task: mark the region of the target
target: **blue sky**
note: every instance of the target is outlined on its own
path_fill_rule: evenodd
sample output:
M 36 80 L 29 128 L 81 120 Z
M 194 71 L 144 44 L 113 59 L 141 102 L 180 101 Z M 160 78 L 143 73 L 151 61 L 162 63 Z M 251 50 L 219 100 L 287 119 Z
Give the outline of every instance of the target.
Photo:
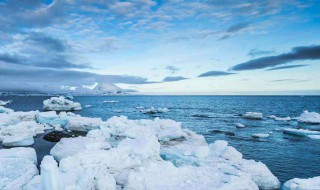
M 12 0 L 0 1 L 0 81 L 0 91 L 25 90 L 59 90 L 62 86 L 77 87 L 95 84 L 114 84 L 123 89 L 128 89 L 143 94 L 319 94 L 320 90 L 320 34 L 320 7 L 315 0 L 306 1 L 290 0 L 166 0 L 159 1 L 147 0 L 133 0 L 129 1 L 119 0 L 57 0 L 51 1 L 29 0 Z

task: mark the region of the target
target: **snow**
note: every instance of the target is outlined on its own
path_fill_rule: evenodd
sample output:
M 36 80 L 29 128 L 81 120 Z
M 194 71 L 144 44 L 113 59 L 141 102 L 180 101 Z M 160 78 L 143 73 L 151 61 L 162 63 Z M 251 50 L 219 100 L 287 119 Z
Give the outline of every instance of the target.
M 38 174 L 37 168 L 35 164 L 36 157 L 34 149 L 30 148 L 13 148 L 9 149 L 0 149 L 0 189 L 3 190 L 17 190 L 22 189 L 23 186 L 31 180 L 34 176 Z
M 160 108 L 162 107 L 158 108 L 150 107 L 152 108 L 144 109 L 140 109 L 140 112 L 147 114 L 149 114 L 162 113 L 169 112 L 169 109 L 167 108 Z
M 14 112 L 12 109 L 6 108 L 2 106 L 0 106 L 0 113 L 8 113 L 6 114 Z
M 261 120 L 263 118 L 263 114 L 258 112 L 246 112 L 244 116 L 243 117 L 243 118 L 250 119 L 256 119 Z
M 181 127 L 181 123 L 171 120 L 155 118 L 154 120 L 130 120 L 125 116 L 111 118 L 102 124 L 100 128 L 89 131 L 86 137 L 80 137 L 63 139 L 55 145 L 51 151 L 51 155 L 59 162 L 59 168 L 52 158 L 48 161 L 42 162 L 41 168 L 49 168 L 41 177 L 41 183 L 52 187 L 50 182 L 57 181 L 66 189 L 185 189 L 228 189 L 262 189 L 276 189 L 280 187 L 280 182 L 263 163 L 243 159 L 242 154 L 225 141 L 217 141 L 209 146 L 203 137 Z
M 306 179 L 302 179 L 296 178 L 290 180 L 284 183 L 282 187 L 282 190 L 315 190 L 320 189 L 320 176 L 315 177 Z
M 258 133 L 256 134 L 255 134 L 250 135 L 254 138 L 266 138 L 270 136 L 270 134 Z
M 64 111 L 71 111 L 80 110 L 82 109 L 80 103 L 74 102 L 65 98 L 66 97 L 60 96 L 58 97 L 53 97 L 49 99 L 43 101 L 43 106 L 44 110 Z
M 244 124 L 238 123 L 236 125 L 237 128 L 245 128 L 246 126 Z
M 0 106 L 4 106 L 10 103 L 12 103 L 12 100 L 4 101 L 0 100 Z
M 319 131 L 315 131 L 304 129 L 299 129 L 287 128 L 283 130 L 283 133 L 291 135 L 300 136 L 316 135 L 320 135 L 320 132 Z
M 296 118 L 298 122 L 313 124 L 320 124 L 320 114 L 315 112 L 312 112 L 304 111 L 300 116 Z

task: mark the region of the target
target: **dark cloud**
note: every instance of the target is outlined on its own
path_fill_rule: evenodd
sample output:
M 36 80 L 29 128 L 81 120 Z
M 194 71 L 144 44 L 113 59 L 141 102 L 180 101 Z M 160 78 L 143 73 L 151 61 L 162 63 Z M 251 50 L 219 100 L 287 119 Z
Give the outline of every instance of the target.
M 39 45 L 42 47 L 47 49 L 51 51 L 54 50 L 54 51 L 63 52 L 66 50 L 67 46 L 63 41 L 57 38 L 50 37 L 40 33 L 32 33 L 27 37 L 26 41 L 31 43 L 35 45 Z
M 179 81 L 187 79 L 187 78 L 180 76 L 170 76 L 172 77 L 167 77 L 163 79 L 163 82 L 168 82 Z
M 11 64 L 0 64 L 0 81 L 7 81 L 0 83 L 0 90 L 16 89 L 27 90 L 40 90 L 44 88 L 56 89 L 62 86 L 72 86 L 91 85 L 97 82 L 100 83 L 114 83 L 137 84 L 143 84 L 156 83 L 148 81 L 146 78 L 136 76 L 122 75 L 101 75 L 93 73 L 67 70 L 60 70 L 40 68 L 33 68 L 22 66 L 18 67 Z M 32 89 L 25 89 L 27 88 L 34 88 Z
M 312 46 L 306 46 L 296 47 L 292 48 L 291 52 L 278 55 L 274 56 L 268 56 L 256 59 L 251 60 L 234 66 L 229 70 L 239 71 L 242 70 L 251 70 L 267 68 L 285 64 L 296 61 L 313 60 L 320 59 L 320 45 L 316 45 Z
M 267 55 L 275 53 L 275 51 L 271 50 L 263 50 L 255 49 L 251 49 L 249 53 L 248 54 L 249 56 L 254 57 L 263 55 Z
M 302 65 L 290 65 L 277 67 L 265 70 L 268 71 L 277 70 L 288 69 L 292 68 L 303 67 L 308 66 L 306 65 L 300 64 Z
M 236 73 L 227 72 L 221 71 L 208 71 L 210 72 L 203 73 L 198 76 L 199 77 L 213 77 L 222 76 L 236 74 Z
M 179 68 L 172 66 L 168 66 L 164 69 L 166 69 L 172 72 L 173 73 L 174 73 L 179 70 L 181 70 Z

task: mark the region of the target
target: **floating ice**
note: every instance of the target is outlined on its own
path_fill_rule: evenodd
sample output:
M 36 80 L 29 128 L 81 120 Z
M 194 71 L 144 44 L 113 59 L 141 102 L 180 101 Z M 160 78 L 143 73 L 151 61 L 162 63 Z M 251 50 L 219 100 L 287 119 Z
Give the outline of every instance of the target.
M 0 106 L 4 106 L 10 103 L 12 103 L 12 100 L 4 101 L 0 100 Z
M 261 120 L 263 118 L 263 114 L 258 112 L 246 112 L 244 116 L 243 114 L 243 118 L 250 119 L 254 119 Z
M 291 117 L 278 117 L 274 115 L 270 115 L 269 117 L 268 115 L 268 118 L 273 119 L 277 121 L 290 121 L 291 119 Z
M 22 189 L 23 186 L 31 180 L 34 176 L 38 174 L 37 166 L 35 165 L 36 161 L 36 157 L 34 149 L 30 148 L 13 148 L 9 149 L 0 149 L 0 189 L 3 190 L 17 190 Z
M 320 189 L 320 176 L 315 177 L 306 179 L 302 179 L 296 178 L 290 180 L 284 183 L 282 187 L 282 190 L 315 190 Z
M 70 94 L 69 94 L 65 96 L 66 99 L 73 100 L 75 98 Z
M 137 109 L 144 109 L 146 108 L 142 106 L 138 106 L 138 107 L 135 108 Z
M 102 102 L 109 103 L 118 103 L 120 101 L 112 100 L 106 100 Z
M 313 124 L 320 124 L 320 114 L 315 112 L 312 112 L 304 111 L 300 116 L 296 118 L 298 122 Z
M 65 126 L 67 124 L 67 120 L 65 118 L 64 120 L 59 117 L 59 115 L 57 115 L 55 111 L 51 111 L 47 112 L 41 112 L 36 115 L 36 121 L 39 123 L 45 124 L 56 127 L 57 125 L 58 127 Z
M 320 135 L 308 135 L 309 138 L 316 139 L 320 139 Z
M 217 141 L 209 146 L 203 137 L 181 127 L 181 123 L 170 120 L 164 120 L 157 118 L 153 120 L 129 120 L 125 116 L 111 118 L 102 124 L 99 129 L 91 130 L 86 137 L 82 137 L 63 139 L 51 150 L 51 154 L 59 161 L 59 168 L 52 158 L 48 161 L 42 162 L 41 168 L 49 168 L 41 177 L 40 183 L 52 186 L 53 181 L 57 181 L 66 189 L 162 189 L 239 189 L 239 186 L 243 189 L 276 189 L 280 187 L 280 182 L 263 163 L 243 159 L 242 154 L 232 147 L 225 141 Z
M 315 131 L 304 129 L 299 129 L 287 128 L 283 130 L 283 133 L 291 135 L 300 136 L 316 135 L 320 135 L 320 132 L 319 131 Z
M 63 112 L 62 111 L 59 115 L 60 118 L 63 122 L 65 119 L 66 123 L 67 124 L 63 125 L 65 129 L 69 130 L 80 131 L 87 131 L 99 128 L 99 127 L 103 122 L 100 118 L 96 118 L 82 117 L 80 115 L 76 115 L 72 113 L 68 112 L 69 113 Z
M 21 135 L 19 136 L 7 136 L 3 137 L 2 141 L 2 145 L 6 147 L 10 147 L 25 146 L 30 146 L 34 144 L 34 141 L 33 136 L 27 135 Z
M 85 108 L 89 108 L 93 106 L 91 105 L 85 105 Z
M 244 124 L 238 123 L 236 125 L 237 128 L 245 128 L 246 126 Z
M 74 102 L 65 98 L 66 97 L 60 96 L 58 97 L 53 97 L 49 99 L 43 101 L 44 107 L 43 105 L 44 110 L 62 111 L 69 111 L 80 110 L 82 109 L 80 103 Z
M 12 109 L 6 108 L 2 106 L 0 106 L 0 113 L 10 113 L 14 112 Z
M 270 136 L 270 134 L 258 133 L 256 134 L 255 134 L 250 135 L 254 138 L 266 138 Z
M 147 114 L 151 114 L 160 113 L 169 112 L 169 109 L 167 108 L 160 108 L 162 107 L 158 108 L 150 107 L 152 108 L 144 109 L 140 109 L 140 112 Z

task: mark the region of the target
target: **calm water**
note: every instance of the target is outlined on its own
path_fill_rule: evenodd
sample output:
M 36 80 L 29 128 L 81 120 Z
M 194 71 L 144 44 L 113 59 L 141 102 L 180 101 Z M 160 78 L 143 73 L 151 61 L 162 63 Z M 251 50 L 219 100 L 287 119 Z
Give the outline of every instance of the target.
M 316 176 L 320 176 L 320 140 L 285 135 L 276 129 L 302 127 L 307 128 L 311 128 L 320 130 L 320 125 L 316 125 L 312 126 L 299 124 L 294 121 L 289 122 L 275 121 L 271 119 L 255 120 L 248 120 L 241 118 L 240 114 L 250 111 L 262 112 L 266 116 L 270 115 L 295 117 L 300 115 L 305 110 L 320 112 L 320 97 L 278 96 L 110 96 L 106 97 L 75 97 L 75 101 L 80 102 L 85 110 L 77 112 L 79 115 L 90 117 L 100 117 L 105 120 L 114 115 L 123 115 L 127 116 L 131 119 L 139 119 L 144 118 L 149 119 L 157 116 L 161 118 L 167 118 L 182 122 L 183 127 L 190 129 L 200 134 L 204 135 L 209 143 L 219 139 L 227 140 L 233 146 L 242 153 L 246 159 L 253 159 L 265 163 L 276 176 L 283 182 L 295 177 L 306 178 Z M 12 96 L 10 97 L 1 97 L 0 99 L 5 100 L 12 99 L 13 103 L 6 106 L 17 111 L 42 110 L 42 101 L 49 97 L 30 97 Z M 167 107 L 171 112 L 153 115 L 141 114 L 135 107 L 139 106 L 150 107 Z M 36 139 L 35 147 L 38 151 L 39 157 L 48 154 L 49 150 L 55 143 L 45 142 Z M 267 133 L 272 132 L 271 136 L 267 139 L 258 141 L 251 138 L 251 135 L 255 133 Z M 219 133 L 209 132 L 213 130 L 217 130 L 233 132 L 234 136 L 227 135 L 223 133 Z M 247 127 L 243 129 L 236 129 L 235 123 L 241 123 L 246 125 Z M 117 103 L 104 103 L 103 100 L 115 100 L 120 101 Z M 93 105 L 89 108 L 85 108 L 84 105 Z M 115 113 L 114 110 L 121 110 L 121 113 Z

